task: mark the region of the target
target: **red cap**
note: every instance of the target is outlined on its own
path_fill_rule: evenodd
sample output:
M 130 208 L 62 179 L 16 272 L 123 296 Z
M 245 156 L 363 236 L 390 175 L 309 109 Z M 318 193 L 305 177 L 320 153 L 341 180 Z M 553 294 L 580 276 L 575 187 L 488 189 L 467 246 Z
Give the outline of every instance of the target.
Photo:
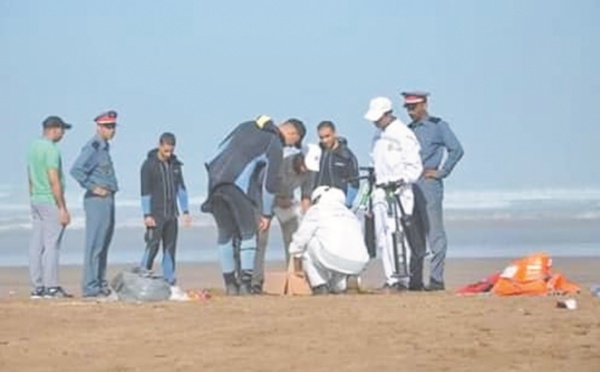
M 404 98 L 404 104 L 414 104 L 418 103 L 425 102 L 429 93 L 423 92 L 403 92 L 402 94 Z
M 111 110 L 97 116 L 94 120 L 97 124 L 111 124 L 116 123 L 117 113 L 116 111 Z

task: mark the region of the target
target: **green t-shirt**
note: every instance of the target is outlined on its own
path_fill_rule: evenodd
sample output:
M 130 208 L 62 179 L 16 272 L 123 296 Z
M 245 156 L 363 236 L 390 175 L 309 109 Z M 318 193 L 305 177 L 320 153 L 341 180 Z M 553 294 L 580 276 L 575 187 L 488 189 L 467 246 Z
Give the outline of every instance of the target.
M 52 141 L 45 138 L 38 138 L 31 145 L 28 154 L 28 171 L 32 186 L 31 193 L 31 203 L 55 204 L 55 200 L 52 191 L 47 171 L 50 169 L 57 169 L 59 174 L 59 178 L 64 192 L 64 183 L 61 160 L 60 152 L 56 144 Z

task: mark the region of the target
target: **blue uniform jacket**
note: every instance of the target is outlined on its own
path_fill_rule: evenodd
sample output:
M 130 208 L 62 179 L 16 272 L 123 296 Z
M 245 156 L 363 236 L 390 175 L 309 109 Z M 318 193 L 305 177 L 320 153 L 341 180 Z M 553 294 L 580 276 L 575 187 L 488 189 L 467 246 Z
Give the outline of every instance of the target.
M 412 122 L 409 126 L 414 132 L 421 146 L 420 154 L 424 169 L 438 169 L 438 173 L 438 178 L 443 178 L 447 177 L 458 162 L 462 157 L 464 153 L 462 146 L 446 122 L 439 118 L 428 116 L 419 121 Z M 444 156 L 444 150 L 447 150 L 448 155 L 446 160 L 440 169 L 439 168 Z
M 96 187 L 102 187 L 114 193 L 118 191 L 118 184 L 112 160 L 110 156 L 108 142 L 102 139 L 98 136 L 95 136 L 84 145 L 78 157 L 72 167 L 70 173 L 75 180 L 86 190 L 91 190 Z

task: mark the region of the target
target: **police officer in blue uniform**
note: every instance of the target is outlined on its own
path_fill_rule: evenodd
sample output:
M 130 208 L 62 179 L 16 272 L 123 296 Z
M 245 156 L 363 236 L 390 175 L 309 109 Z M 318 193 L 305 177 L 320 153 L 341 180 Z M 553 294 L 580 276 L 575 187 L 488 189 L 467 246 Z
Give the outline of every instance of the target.
M 445 289 L 444 278 L 444 267 L 447 248 L 447 240 L 443 222 L 443 179 L 448 177 L 464 153 L 462 146 L 446 122 L 440 118 L 429 116 L 427 109 L 428 93 L 422 92 L 403 92 L 404 105 L 412 121 L 409 126 L 414 132 L 421 146 L 420 154 L 424 170 L 422 175 L 417 183 L 420 193 L 416 193 L 416 205 L 420 210 L 422 216 L 426 216 L 425 224 L 427 233 L 427 239 L 432 255 L 430 262 L 430 278 L 427 290 L 436 291 Z M 414 281 L 411 279 L 411 288 L 416 289 L 422 285 L 422 271 L 424 252 L 419 256 L 420 262 L 411 265 Z M 425 200 L 419 201 L 420 195 Z
M 96 135 L 84 145 L 70 172 L 74 179 L 85 189 L 84 202 L 84 208 L 86 216 L 86 240 L 83 271 L 82 293 L 84 297 L 108 297 L 111 293 L 106 278 L 107 258 L 108 250 L 114 233 L 115 215 L 115 206 L 114 195 L 119 190 L 115 172 L 109 150 L 109 141 L 115 137 L 117 113 L 113 111 L 109 111 L 97 116 L 94 120 L 96 124 Z

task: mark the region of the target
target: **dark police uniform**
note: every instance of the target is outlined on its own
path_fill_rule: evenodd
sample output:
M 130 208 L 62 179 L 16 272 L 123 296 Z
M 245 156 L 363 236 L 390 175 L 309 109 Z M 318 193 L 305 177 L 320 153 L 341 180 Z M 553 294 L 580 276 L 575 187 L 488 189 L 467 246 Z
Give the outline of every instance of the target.
M 84 297 L 105 296 L 110 294 L 106 278 L 107 258 L 108 250 L 113 236 L 115 223 L 115 205 L 114 196 L 118 189 L 118 184 L 112 160 L 110 154 L 110 147 L 108 142 L 96 135 L 84 145 L 70 172 L 73 177 L 86 191 L 84 197 L 84 207 L 86 218 L 86 240 L 83 270 L 82 292 Z M 96 124 L 116 124 L 116 114 L 113 110 L 95 117 Z M 108 191 L 107 196 L 98 196 L 91 191 L 97 187 L 102 187 Z
M 420 209 L 421 215 L 427 216 L 426 221 L 427 238 L 432 255 L 430 262 L 430 289 L 444 289 L 444 266 L 447 249 L 447 240 L 443 222 L 443 194 L 444 190 L 443 179 L 449 175 L 464 153 L 462 146 L 446 122 L 439 118 L 426 115 L 423 119 L 409 123 L 409 128 L 413 130 L 421 146 L 420 154 L 424 170 L 434 170 L 438 173 L 436 178 L 420 178 L 417 184 L 421 192 L 415 195 L 417 199 L 421 194 L 424 198 L 424 202 L 417 201 L 416 205 Z M 405 104 L 424 102 L 429 94 L 422 92 L 407 92 L 402 94 L 405 99 Z

